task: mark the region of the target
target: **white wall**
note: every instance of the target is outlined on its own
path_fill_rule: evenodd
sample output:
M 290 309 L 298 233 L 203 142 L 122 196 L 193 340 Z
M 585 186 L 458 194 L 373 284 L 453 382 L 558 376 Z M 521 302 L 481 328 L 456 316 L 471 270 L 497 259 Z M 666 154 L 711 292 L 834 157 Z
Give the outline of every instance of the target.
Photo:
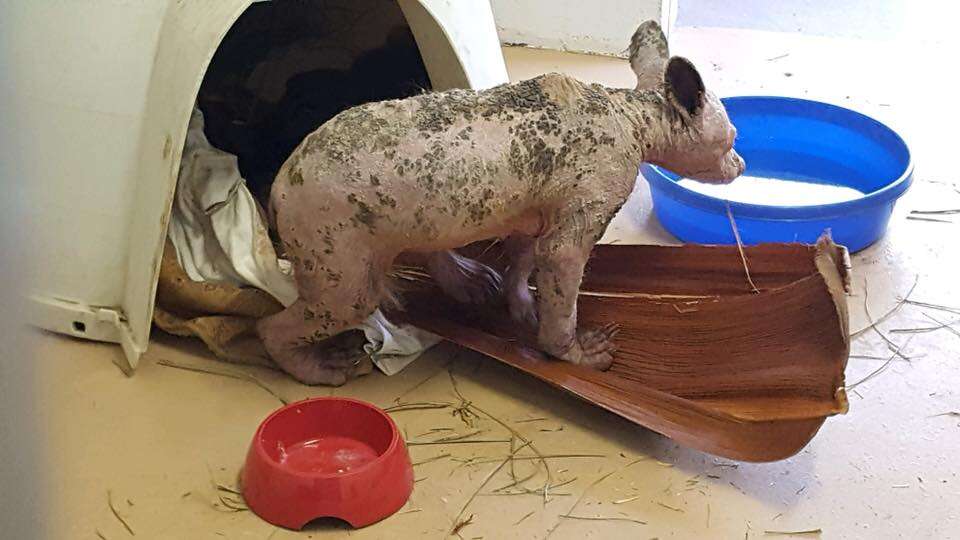
M 515 44 L 521 43 L 531 47 L 620 56 L 626 51 L 632 33 L 641 22 L 651 19 L 659 21 L 668 35 L 676 14 L 676 0 L 491 0 L 498 33 L 502 43 Z

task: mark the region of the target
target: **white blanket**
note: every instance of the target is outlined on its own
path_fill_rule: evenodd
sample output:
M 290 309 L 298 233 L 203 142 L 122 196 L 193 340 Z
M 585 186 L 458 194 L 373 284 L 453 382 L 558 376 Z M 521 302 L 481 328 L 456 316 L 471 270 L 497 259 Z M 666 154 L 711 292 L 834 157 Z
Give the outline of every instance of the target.
M 299 297 L 289 264 L 277 256 L 254 199 L 240 174 L 236 156 L 210 146 L 203 132 L 204 122 L 202 112 L 195 106 L 190 122 L 181 163 L 168 234 L 175 248 L 180 265 L 191 279 L 257 287 L 269 293 L 286 307 Z M 388 375 L 396 374 L 441 338 L 408 325 L 395 326 L 378 310 L 357 327 L 363 331 L 368 342 L 364 347 L 379 369 Z

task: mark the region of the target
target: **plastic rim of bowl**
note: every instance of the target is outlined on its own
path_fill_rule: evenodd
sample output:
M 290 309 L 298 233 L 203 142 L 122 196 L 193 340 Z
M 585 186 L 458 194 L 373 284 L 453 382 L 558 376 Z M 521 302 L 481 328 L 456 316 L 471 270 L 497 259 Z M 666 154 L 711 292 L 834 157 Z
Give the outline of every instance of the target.
M 780 102 L 795 105 L 803 104 L 822 109 L 836 111 L 856 121 L 879 130 L 888 135 L 896 145 L 900 146 L 906 157 L 906 164 L 902 173 L 897 178 L 880 188 L 853 200 L 822 205 L 788 206 L 763 205 L 731 201 L 706 195 L 686 188 L 678 184 L 673 178 L 681 178 L 652 164 L 643 164 L 644 176 L 653 188 L 661 190 L 670 198 L 688 205 L 715 212 L 725 213 L 727 206 L 739 217 L 773 220 L 806 220 L 830 218 L 852 214 L 888 203 L 900 197 L 911 186 L 914 166 L 912 155 L 906 143 L 899 134 L 884 124 L 864 114 L 842 107 L 822 102 L 797 98 L 774 96 L 735 96 L 721 99 L 725 106 L 749 101 Z

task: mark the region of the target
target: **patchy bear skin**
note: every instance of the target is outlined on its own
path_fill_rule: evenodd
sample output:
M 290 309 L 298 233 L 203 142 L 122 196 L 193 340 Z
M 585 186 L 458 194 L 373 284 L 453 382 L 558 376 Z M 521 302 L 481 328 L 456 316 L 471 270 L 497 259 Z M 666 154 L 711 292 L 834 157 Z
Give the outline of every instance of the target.
M 560 359 L 605 370 L 613 360 L 615 327 L 577 330 L 576 313 L 578 290 L 590 251 L 632 191 L 641 161 L 656 163 L 686 175 L 712 181 L 729 182 L 743 171 L 743 161 L 732 149 L 735 133 L 719 100 L 705 90 L 695 68 L 683 58 L 668 59 L 666 41 L 657 24 L 643 23 L 631 40 L 631 63 L 639 78 L 637 89 L 610 89 L 555 73 L 482 91 L 453 90 L 364 105 L 344 111 L 307 137 L 284 164 L 271 191 L 271 208 L 281 240 L 294 265 L 300 298 L 283 312 L 260 321 L 257 328 L 268 352 L 280 367 L 305 384 L 342 384 L 362 369 L 349 355 L 332 352 L 323 342 L 357 324 L 390 298 L 386 274 L 399 254 L 420 254 L 444 292 L 465 303 L 483 303 L 502 290 L 513 318 L 537 328 L 540 348 Z M 496 272 L 451 250 L 476 241 L 496 237 L 504 238 L 511 265 L 503 279 Z M 534 272 L 538 298 L 535 302 L 527 283 Z

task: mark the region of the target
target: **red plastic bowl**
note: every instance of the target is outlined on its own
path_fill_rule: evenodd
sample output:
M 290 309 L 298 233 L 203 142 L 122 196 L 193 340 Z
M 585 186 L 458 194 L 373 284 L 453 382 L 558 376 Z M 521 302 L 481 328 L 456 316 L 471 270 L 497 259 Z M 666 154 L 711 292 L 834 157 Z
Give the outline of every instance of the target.
M 405 504 L 413 489 L 413 470 L 406 446 L 395 424 L 387 414 L 373 405 L 354 399 L 326 397 L 310 399 L 288 405 L 276 411 L 263 421 L 253 438 L 241 479 L 244 499 L 252 511 L 271 524 L 297 530 L 316 518 L 333 517 L 341 519 L 358 528 L 371 524 L 391 515 Z

